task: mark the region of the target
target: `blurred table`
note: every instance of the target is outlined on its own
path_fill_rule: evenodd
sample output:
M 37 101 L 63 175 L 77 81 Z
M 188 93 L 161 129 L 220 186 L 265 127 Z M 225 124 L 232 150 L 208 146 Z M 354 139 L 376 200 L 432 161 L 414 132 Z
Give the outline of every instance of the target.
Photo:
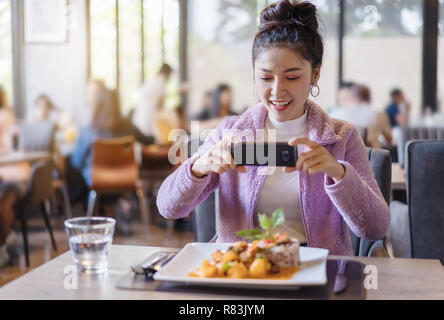
M 391 184 L 392 190 L 406 190 L 406 179 L 405 170 L 401 167 L 399 163 L 393 163 L 392 166 L 392 180 Z
M 20 182 L 27 181 L 31 174 L 31 167 L 32 163 L 43 160 L 50 160 L 50 153 L 46 152 L 10 152 L 8 153 L 0 153 L 0 179 L 5 182 Z
M 115 287 L 116 283 L 129 272 L 132 264 L 139 263 L 155 252 L 162 250 L 162 248 L 126 246 L 111 246 L 109 256 L 109 268 L 108 273 L 97 276 L 90 276 L 82 274 L 78 276 L 78 289 L 68 289 L 63 286 L 67 283 L 72 283 L 73 277 L 68 268 L 73 264 L 72 255 L 68 252 L 8 284 L 0 288 L 0 299 L 16 300 L 21 299 L 32 299 L 53 300 L 68 299 L 76 300 L 89 299 L 134 300 L 138 299 L 159 300 L 212 300 L 239 300 L 259 299 L 256 297 L 236 296 L 217 293 L 142 291 L 136 291 L 120 290 Z M 403 259 L 352 257 L 346 257 L 346 259 L 361 262 L 368 266 L 376 266 L 378 273 L 378 290 L 366 290 L 366 298 L 370 300 L 393 299 L 444 299 L 444 271 L 439 260 Z M 332 260 L 344 258 L 331 256 Z
M 31 163 L 36 162 L 42 160 L 49 160 L 50 156 L 50 152 L 32 152 L 19 151 L 15 152 L 11 152 L 5 153 L 0 154 L 0 166 L 10 165 L 20 163 Z

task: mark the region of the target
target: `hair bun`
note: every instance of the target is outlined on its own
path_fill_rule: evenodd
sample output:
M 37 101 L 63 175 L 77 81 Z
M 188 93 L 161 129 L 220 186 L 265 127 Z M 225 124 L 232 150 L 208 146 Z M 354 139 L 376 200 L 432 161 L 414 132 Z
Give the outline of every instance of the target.
M 270 5 L 263 10 L 260 18 L 261 24 L 260 29 L 293 23 L 307 27 L 314 31 L 318 31 L 318 23 L 316 15 L 317 11 L 316 6 L 311 3 L 306 1 L 293 3 L 288 0 L 281 0 Z

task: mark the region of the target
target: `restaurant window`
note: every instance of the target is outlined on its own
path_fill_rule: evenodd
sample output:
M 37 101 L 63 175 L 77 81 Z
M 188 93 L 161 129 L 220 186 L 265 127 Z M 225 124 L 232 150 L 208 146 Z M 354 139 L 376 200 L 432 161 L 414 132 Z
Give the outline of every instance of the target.
M 314 0 L 310 1 L 317 6 L 319 27 L 320 32 L 324 39 L 324 54 L 320 80 L 318 84 L 320 88 L 320 93 L 318 97 L 312 99 L 322 107 L 327 110 L 336 105 L 336 101 L 337 89 L 339 85 L 338 80 L 338 74 L 339 68 L 338 64 L 339 58 L 339 48 L 338 44 L 340 11 L 338 0 Z
M 8 99 L 9 104 L 13 106 L 13 94 L 12 55 L 12 47 L 11 12 L 11 0 L 0 0 L 0 86 L 2 86 L 6 92 Z
M 344 67 L 344 81 L 354 81 L 365 84 L 371 89 L 373 98 L 372 105 L 376 110 L 382 110 L 389 102 L 391 89 L 397 87 L 403 90 L 411 104 L 413 117 L 418 116 L 421 110 L 422 74 L 422 38 L 423 16 L 422 1 L 412 0 L 345 0 L 345 7 Z
M 227 83 L 233 88 L 233 110 L 239 113 L 255 103 L 253 70 L 251 58 L 251 51 L 254 37 L 257 31 L 260 14 L 265 6 L 276 1 L 260 0 L 246 0 L 242 1 L 230 0 L 189 0 L 189 44 L 188 48 L 189 62 L 189 80 L 193 89 L 189 101 L 189 109 L 191 114 L 196 114 L 201 110 L 204 93 L 215 88 L 220 83 Z M 321 22 L 322 33 L 326 40 L 325 57 L 320 84 L 321 94 L 315 101 L 324 106 L 329 106 L 335 103 L 335 98 L 338 79 L 338 52 L 337 35 L 339 12 L 337 1 L 316 0 L 312 2 L 317 5 Z
M 220 83 L 227 83 L 233 88 L 233 111 L 240 112 L 255 102 L 254 93 L 253 72 L 251 54 L 253 39 L 257 29 L 257 19 L 259 8 L 264 6 L 264 1 L 250 0 L 239 1 L 233 0 L 189 0 L 188 31 L 188 67 L 189 83 L 193 89 L 190 93 L 189 102 L 189 114 L 194 115 L 201 110 L 205 92 L 212 90 Z
M 101 79 L 112 89 L 118 89 L 123 113 L 126 114 L 136 107 L 140 89 L 143 82 L 151 80 L 157 73 L 162 63 L 169 63 L 174 69 L 178 71 L 179 15 L 179 7 L 178 0 L 90 0 L 91 50 L 91 77 Z M 176 71 L 167 87 L 168 92 L 177 92 L 179 78 Z M 173 94 L 167 96 L 166 107 L 177 106 L 179 99 L 179 94 Z

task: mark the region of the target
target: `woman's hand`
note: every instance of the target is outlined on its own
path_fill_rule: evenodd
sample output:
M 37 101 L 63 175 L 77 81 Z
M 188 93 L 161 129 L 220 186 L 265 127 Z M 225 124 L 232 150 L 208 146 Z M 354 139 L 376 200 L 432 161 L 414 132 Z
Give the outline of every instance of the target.
M 192 173 L 195 177 L 199 178 L 203 178 L 211 172 L 222 174 L 230 171 L 234 169 L 242 173 L 247 173 L 245 166 L 236 166 L 233 158 L 230 152 L 229 147 L 229 142 L 232 141 L 231 137 L 224 137 L 220 142 L 216 144 L 212 147 L 201 157 L 195 162 L 192 168 Z
M 324 147 L 306 138 L 295 138 L 289 142 L 289 146 L 295 146 L 302 144 L 306 146 L 307 150 L 299 156 L 296 167 L 290 167 L 286 168 L 286 172 L 302 171 L 311 175 L 321 172 L 332 178 L 336 182 L 340 181 L 345 176 L 345 167 L 338 162 Z

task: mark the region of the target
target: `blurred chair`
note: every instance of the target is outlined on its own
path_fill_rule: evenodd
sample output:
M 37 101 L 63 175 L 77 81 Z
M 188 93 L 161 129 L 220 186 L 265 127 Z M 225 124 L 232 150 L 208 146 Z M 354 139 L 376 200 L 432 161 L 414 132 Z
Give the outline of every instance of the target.
M 94 142 L 92 148 L 92 161 L 91 176 L 92 180 L 91 189 L 89 196 L 87 214 L 90 217 L 94 215 L 95 205 L 100 195 L 109 194 L 122 194 L 128 192 L 135 192 L 139 200 L 139 207 L 143 223 L 147 225 L 151 223 L 151 219 L 147 205 L 143 185 L 139 177 L 139 166 L 136 161 L 134 149 L 135 139 L 131 136 L 129 137 L 110 139 L 99 139 Z
M 406 147 L 406 172 L 408 205 L 397 203 L 392 209 L 393 223 L 391 229 L 392 237 L 396 237 L 399 246 L 395 248 L 397 257 L 410 258 L 439 259 L 444 264 L 444 191 L 443 183 L 444 179 L 444 140 L 438 141 L 410 141 Z
M 376 181 L 387 204 L 389 206 L 391 194 L 391 175 L 392 163 L 390 151 L 373 148 L 367 148 L 367 152 L 374 176 Z M 359 238 L 350 231 L 352 242 L 353 251 L 356 256 L 387 257 L 389 257 L 385 243 L 385 238 L 377 241 L 371 241 Z
M 19 148 L 28 152 L 48 152 L 54 157 L 56 150 L 55 142 L 56 126 L 52 121 L 41 121 L 37 122 L 24 122 L 19 125 Z M 53 187 L 61 192 L 63 198 L 65 213 L 68 218 L 72 216 L 71 206 L 70 205 L 67 187 L 65 181 L 62 176 L 62 173 L 57 170 L 55 165 L 53 173 L 54 174 Z
M 48 152 L 52 153 L 55 148 L 55 135 L 56 127 L 54 123 L 49 121 L 42 121 L 40 122 L 24 122 L 19 125 L 19 148 L 26 151 L 31 152 Z
M 364 142 L 365 145 L 367 145 L 368 133 L 368 128 L 366 127 L 356 127 L 357 130 L 360 136 Z
M 405 165 L 406 146 L 409 141 L 416 140 L 444 140 L 444 128 L 440 127 L 409 127 L 407 128 L 402 128 L 398 143 L 397 149 L 398 153 L 398 161 L 403 168 Z
M 40 211 L 44 219 L 45 224 L 49 232 L 52 244 L 54 250 L 57 251 L 57 247 L 50 222 L 50 213 L 51 207 L 50 202 L 53 196 L 53 188 L 52 184 L 53 178 L 52 174 L 53 170 L 53 164 L 49 161 L 40 161 L 32 165 L 30 180 L 28 182 L 27 189 L 25 194 L 18 203 L 18 215 L 20 219 L 23 238 L 26 263 L 27 267 L 29 267 L 29 251 L 27 231 L 27 226 L 25 214 L 25 209 L 31 205 L 40 205 Z
M 155 212 L 157 208 L 155 206 L 157 193 L 162 182 L 174 171 L 175 167 L 170 162 L 168 156 L 170 147 L 162 145 L 149 145 L 147 146 L 142 146 L 141 153 L 141 165 L 142 163 L 141 175 L 149 200 L 151 212 Z M 174 223 L 167 221 L 169 230 L 172 230 Z M 160 215 L 156 215 L 156 217 L 160 217 Z
M 201 204 L 194 210 L 194 228 L 196 242 L 204 242 L 215 241 L 216 227 L 216 222 L 219 208 L 218 201 L 218 190 L 211 195 Z M 374 149 L 366 148 L 369 158 L 376 180 L 387 203 L 390 201 L 391 179 L 391 156 L 389 151 L 378 149 Z M 356 237 L 350 230 L 353 251 L 356 256 L 389 257 L 385 244 L 385 238 L 374 242 Z

